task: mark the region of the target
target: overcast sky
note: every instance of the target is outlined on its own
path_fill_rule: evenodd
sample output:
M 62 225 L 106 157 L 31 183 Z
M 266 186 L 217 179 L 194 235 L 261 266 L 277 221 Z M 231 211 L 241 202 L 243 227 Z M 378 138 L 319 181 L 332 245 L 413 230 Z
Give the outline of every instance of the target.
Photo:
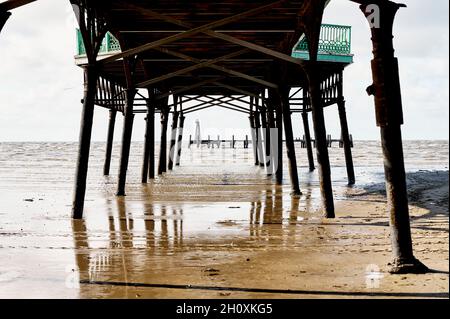
M 15 10 L 0 35 L 0 141 L 74 141 L 78 140 L 82 92 L 82 71 L 74 65 L 75 37 L 73 14 L 68 0 L 40 0 L 35 3 Z M 399 57 L 405 116 L 404 139 L 448 139 L 449 125 L 448 61 L 449 57 L 449 0 L 404 0 L 409 7 L 400 11 L 396 20 L 395 35 L 396 53 Z M 332 0 L 326 12 L 324 22 L 353 26 L 353 50 L 356 62 L 345 71 L 345 93 L 347 102 L 350 130 L 356 139 L 379 139 L 379 131 L 375 124 L 373 100 L 366 95 L 365 90 L 371 82 L 370 62 L 371 58 L 371 45 L 368 25 L 356 4 L 346 0 Z M 208 134 L 226 137 L 232 133 L 248 127 L 248 119 L 239 113 L 215 109 L 187 117 L 187 134 L 193 133 L 196 119 L 201 121 L 204 136 Z M 107 126 L 107 111 L 96 107 L 93 137 L 95 141 L 105 141 Z M 326 112 L 328 132 L 337 138 L 340 134 L 337 107 L 330 107 Z M 144 135 L 144 116 L 137 116 L 133 140 L 142 140 Z M 303 133 L 299 115 L 295 115 L 295 136 L 300 137 Z M 119 138 L 122 124 L 120 118 L 115 135 Z

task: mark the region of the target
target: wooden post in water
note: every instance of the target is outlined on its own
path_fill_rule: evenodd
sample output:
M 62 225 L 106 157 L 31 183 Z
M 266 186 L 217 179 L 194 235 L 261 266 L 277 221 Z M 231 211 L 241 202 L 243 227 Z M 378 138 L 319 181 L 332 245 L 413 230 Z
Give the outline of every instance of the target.
M 375 103 L 377 122 L 381 132 L 381 139 L 384 158 L 388 205 L 390 216 L 391 237 L 394 260 L 391 264 L 390 272 L 395 274 L 416 273 L 424 273 L 429 271 L 427 267 L 415 258 L 413 251 L 408 202 L 401 127 L 404 123 L 398 61 L 394 54 L 393 33 L 393 26 L 395 17 L 398 9 L 406 6 L 389 1 L 380 2 L 376 4 L 379 11 L 379 25 L 371 27 L 374 59 L 372 61 L 373 84 L 368 88 L 368 93 L 375 96 Z M 361 5 L 361 9 L 368 19 L 373 11 L 368 9 L 368 5 Z
M 269 132 L 268 140 L 270 151 L 270 158 L 269 156 L 270 164 L 267 171 L 268 178 L 274 175 L 276 171 L 276 161 L 275 156 L 277 151 L 276 144 L 276 126 L 274 114 L 273 98 L 269 93 L 269 97 L 266 101 Z
M 122 141 L 121 156 L 120 161 L 119 174 L 117 196 L 124 196 L 126 195 L 125 191 L 127 174 L 131 145 L 132 133 L 133 129 L 134 117 L 134 99 L 137 92 L 135 88 L 128 88 L 126 91 L 126 102 L 124 115 L 124 119 Z
M 81 122 L 79 142 L 79 148 L 76 172 L 74 195 L 72 209 L 72 217 L 75 219 L 82 219 L 84 210 L 84 204 L 86 189 L 86 184 L 88 169 L 93 122 L 95 98 L 97 91 L 97 84 L 98 72 L 95 65 L 89 65 L 84 68 L 84 76 L 85 78 L 84 89 L 83 108 Z
M 279 90 L 280 102 L 283 114 L 286 142 L 287 154 L 289 162 L 289 171 L 291 180 L 292 192 L 292 196 L 297 196 L 301 195 L 301 190 L 300 190 L 298 173 L 296 153 L 295 150 L 295 146 L 291 115 L 292 117 L 290 102 L 290 88 L 284 87 Z
M 182 111 L 180 114 L 179 128 L 178 133 L 178 142 L 177 151 L 176 166 L 180 166 L 181 161 L 181 157 L 183 140 L 183 136 L 185 119 L 186 119 Z
M 115 126 L 116 120 L 117 111 L 115 110 L 110 110 L 109 113 L 109 122 L 107 140 L 106 151 L 104 167 L 103 173 L 105 177 L 110 175 L 110 169 L 112 153 L 114 137 Z
M 309 165 L 309 169 L 312 173 L 315 169 L 315 165 L 313 152 L 313 148 L 310 129 L 309 120 L 308 108 L 310 104 L 309 101 L 308 92 L 307 88 L 303 88 L 303 101 L 304 105 L 302 115 L 303 124 L 305 135 L 305 142 L 306 146 Z
M 270 138 L 270 131 L 268 127 L 267 115 L 267 111 L 263 101 L 262 100 L 261 115 L 262 132 L 263 138 L 263 157 L 264 165 L 267 169 L 269 167 L 270 163 L 268 159 L 270 155 L 270 144 L 268 141 Z

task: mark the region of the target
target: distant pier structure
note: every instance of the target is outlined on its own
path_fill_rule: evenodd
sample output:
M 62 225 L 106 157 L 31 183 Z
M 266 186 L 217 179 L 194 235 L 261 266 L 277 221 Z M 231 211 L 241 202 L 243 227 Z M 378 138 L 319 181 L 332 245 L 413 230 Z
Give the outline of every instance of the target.
M 125 196 L 131 140 L 136 115 L 145 114 L 146 128 L 142 172 L 142 183 L 172 170 L 175 165 L 180 165 L 181 147 L 185 116 L 210 108 L 233 110 L 249 118 L 256 165 L 265 166 L 276 184 L 283 184 L 283 153 L 286 148 L 293 197 L 301 195 L 293 127 L 303 124 L 310 169 L 314 170 L 317 161 L 324 218 L 335 218 L 335 213 L 327 134 L 324 116 L 325 108 L 337 105 L 342 133 L 343 155 L 346 159 L 349 186 L 355 183 L 351 144 L 343 86 L 344 69 L 354 61 L 351 52 L 351 27 L 323 24 L 322 18 L 329 0 L 307 0 L 249 1 L 233 0 L 189 1 L 189 7 L 184 0 L 163 1 L 119 0 L 70 0 L 79 24 L 76 62 L 84 71 L 84 92 L 79 147 L 72 212 L 74 220 L 83 218 L 94 111 L 96 105 L 110 110 L 104 173 L 109 174 L 116 118 L 119 113 L 124 117 L 117 196 Z M 401 129 L 403 122 L 402 102 L 397 59 L 394 55 L 393 26 L 397 10 L 406 6 L 386 0 L 348 0 L 357 4 L 370 25 L 373 59 L 371 64 L 373 79 L 366 92 L 374 96 L 377 124 L 380 128 L 385 168 L 393 257 L 392 273 L 411 273 L 426 272 L 427 268 L 414 257 L 410 226 Z M 0 32 L 15 8 L 40 0 L 8 0 L 0 2 Z M 160 114 L 161 140 L 158 166 L 155 162 L 155 121 Z M 310 127 L 311 118 L 315 139 L 317 160 L 315 162 Z M 282 143 L 284 134 L 287 143 Z

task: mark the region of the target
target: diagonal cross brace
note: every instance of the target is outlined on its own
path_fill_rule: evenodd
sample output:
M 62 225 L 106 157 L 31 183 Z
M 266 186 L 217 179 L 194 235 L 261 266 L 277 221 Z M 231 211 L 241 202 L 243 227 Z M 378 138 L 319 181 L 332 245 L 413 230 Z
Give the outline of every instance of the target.
M 98 62 L 107 63 L 115 61 L 119 59 L 139 54 L 146 51 L 168 44 L 175 41 L 190 37 L 203 32 L 234 22 L 238 21 L 249 16 L 256 15 L 280 5 L 287 0 L 280 0 L 245 12 L 210 23 L 199 27 L 193 28 L 187 31 L 162 39 L 123 52 L 101 60 Z M 149 15 L 149 13 L 153 11 L 126 3 L 122 1 L 120 4 L 125 7 L 136 10 L 142 13 Z M 188 28 L 194 27 L 189 24 Z
M 208 67 L 224 60 L 236 57 L 248 52 L 248 49 L 244 49 L 239 51 L 231 53 L 227 55 L 211 60 L 199 63 L 199 64 L 188 67 L 168 74 L 152 79 L 143 82 L 138 84 L 137 87 L 147 87 L 151 85 L 171 78 L 177 76 L 188 73 L 195 70 L 203 68 Z
M 228 74 L 235 76 L 257 83 L 265 87 L 278 88 L 278 85 L 249 75 L 220 66 L 213 64 L 205 66 Z M 157 50 L 163 53 L 177 57 L 192 62 L 200 64 L 205 63 L 201 60 L 194 58 L 182 53 L 175 52 L 171 50 L 163 48 L 157 48 Z M 246 49 L 246 52 L 249 52 L 251 50 Z

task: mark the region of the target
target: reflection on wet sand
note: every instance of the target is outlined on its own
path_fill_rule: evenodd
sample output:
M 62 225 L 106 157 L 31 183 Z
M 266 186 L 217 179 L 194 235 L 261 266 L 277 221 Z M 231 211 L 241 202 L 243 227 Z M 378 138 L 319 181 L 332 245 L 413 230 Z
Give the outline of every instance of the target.
M 108 236 L 103 239 L 98 230 L 93 230 L 93 235 L 89 236 L 90 230 L 84 221 L 73 221 L 73 234 L 75 245 L 75 257 L 79 271 L 81 282 L 120 282 L 132 284 L 136 279 L 140 282 L 150 279 L 156 268 L 173 267 L 189 268 L 203 265 L 202 258 L 189 255 L 208 256 L 220 262 L 221 255 L 227 256 L 235 250 L 257 250 L 272 245 L 281 248 L 294 245 L 299 229 L 295 227 L 303 218 L 299 220 L 300 198 L 293 199 L 284 219 L 283 187 L 271 186 L 261 192 L 258 200 L 248 203 L 248 218 L 242 218 L 243 207 L 235 208 L 235 220 L 222 221 L 220 214 L 211 217 L 214 223 L 213 227 L 199 226 L 190 227 L 188 218 L 183 211 L 187 209 L 191 215 L 195 215 L 198 206 L 183 204 L 172 205 L 143 201 L 138 205 L 123 198 L 106 201 L 106 214 L 108 221 Z M 93 295 L 92 286 L 80 285 L 80 297 L 88 297 Z M 105 298 L 108 291 L 107 287 L 97 287 Z M 170 284 L 173 278 L 159 278 L 159 282 Z M 228 233 L 227 228 L 237 228 L 239 230 Z M 310 197 L 306 196 L 306 204 Z M 112 297 L 115 290 L 111 289 Z M 205 230 L 209 230 L 206 237 Z

